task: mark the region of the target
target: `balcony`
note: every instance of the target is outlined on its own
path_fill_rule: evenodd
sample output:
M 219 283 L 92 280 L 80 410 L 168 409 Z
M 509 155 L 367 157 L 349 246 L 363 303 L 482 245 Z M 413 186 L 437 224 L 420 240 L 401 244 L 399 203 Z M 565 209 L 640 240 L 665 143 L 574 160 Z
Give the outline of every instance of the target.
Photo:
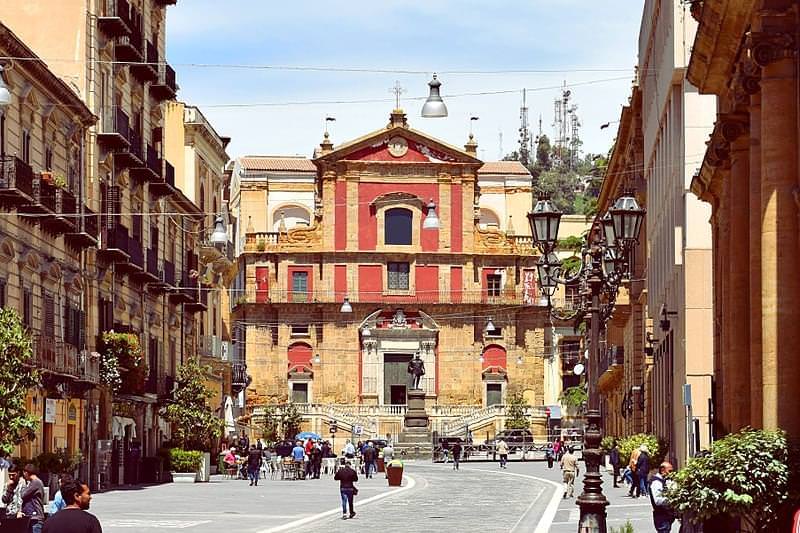
M 598 367 L 598 389 L 602 394 L 614 389 L 624 378 L 624 347 L 613 345 L 606 350 L 601 351 Z
M 105 0 L 102 4 L 102 12 L 97 18 L 98 29 L 110 37 L 117 37 L 129 35 L 131 31 L 130 6 L 127 0 Z
M 96 246 L 99 232 L 99 224 L 98 215 L 87 207 L 83 206 L 82 210 L 76 219 L 74 229 L 65 233 L 65 239 L 67 244 L 75 248 L 86 248 Z
M 173 285 L 174 288 L 170 294 L 169 297 L 170 302 L 175 304 L 192 302 L 193 298 L 190 287 L 190 281 L 186 275 L 181 279 L 177 280 L 176 285 Z
M 90 353 L 83 351 L 78 355 L 77 364 L 77 373 L 79 380 L 96 384 L 100 384 L 100 362 L 99 357 L 93 357 Z
M 118 223 L 111 227 L 103 228 L 101 238 L 101 247 L 98 251 L 98 255 L 103 259 L 109 262 L 124 264 L 128 262 L 130 258 L 128 251 L 128 229 Z
M 118 36 L 115 41 L 114 53 L 116 62 L 129 63 L 140 63 L 145 60 L 144 41 L 142 30 L 142 16 L 136 9 L 131 9 L 130 14 L 130 34 Z
M 53 217 L 45 217 L 41 219 L 41 224 L 44 229 L 55 234 L 64 234 L 75 231 L 78 221 L 76 217 L 77 211 L 77 200 L 74 194 L 69 190 L 62 188 L 55 188 L 55 209 Z
M 79 373 L 78 354 L 78 350 L 73 346 L 58 339 L 40 334 L 34 334 L 32 339 L 33 357 L 32 362 L 40 369 L 52 373 L 73 377 L 78 377 Z
M 143 153 L 143 145 L 141 133 L 132 128 L 129 128 L 127 138 L 128 143 L 127 148 L 123 148 L 116 152 L 114 159 L 115 169 L 119 170 L 125 168 L 140 168 L 144 166 L 145 157 Z
M 145 49 L 146 51 L 146 62 L 140 63 L 135 63 L 131 64 L 130 69 L 131 74 L 142 83 L 156 81 L 158 78 L 158 65 L 160 61 L 157 47 L 151 42 L 147 40 Z
M 56 213 L 56 188 L 44 174 L 40 173 L 33 175 L 33 191 L 32 202 L 19 209 L 21 213 L 29 214 L 48 215 Z
M 11 206 L 15 206 L 31 203 L 34 195 L 33 186 L 33 172 L 30 166 L 19 158 L 15 156 L 3 156 L 0 159 L 0 203 Z
M 186 288 L 184 289 L 188 295 L 188 301 L 186 301 L 184 307 L 185 311 L 194 313 L 199 312 L 206 311 L 207 309 L 205 294 L 200 287 L 199 280 L 195 278 L 189 278 L 186 282 Z
M 118 265 L 118 269 L 129 274 L 136 279 L 141 275 L 144 270 L 145 265 L 144 260 L 144 252 L 143 247 L 139 239 L 132 235 L 128 238 L 127 245 L 127 252 L 129 256 L 129 259 L 127 263 L 120 262 Z
M 104 109 L 102 113 L 102 131 L 97 133 L 97 140 L 101 147 L 112 151 L 128 149 L 130 145 L 130 123 L 129 118 L 126 113 L 119 108 L 115 108 L 112 110 Z
M 144 155 L 142 165 L 131 168 L 131 176 L 135 179 L 145 182 L 160 179 L 162 172 L 162 161 L 156 149 L 149 144 L 147 144 Z
M 204 357 L 216 359 L 224 361 L 227 360 L 227 351 L 224 346 L 225 342 L 220 337 L 216 336 L 202 335 L 200 339 L 198 350 L 199 355 Z
M 156 178 L 150 181 L 149 186 L 150 193 L 158 197 L 168 196 L 173 194 L 176 192 L 175 183 L 175 171 L 173 166 L 166 160 L 158 160 L 163 163 L 162 173 Z
M 175 97 L 178 89 L 176 81 L 176 77 L 174 69 L 166 63 L 161 63 L 159 66 L 159 73 L 157 81 L 150 85 L 150 95 L 156 100 L 161 101 L 171 99 Z
M 232 365 L 232 393 L 237 394 L 247 387 L 251 383 L 252 379 L 247 373 L 247 366 L 243 363 L 239 362 Z

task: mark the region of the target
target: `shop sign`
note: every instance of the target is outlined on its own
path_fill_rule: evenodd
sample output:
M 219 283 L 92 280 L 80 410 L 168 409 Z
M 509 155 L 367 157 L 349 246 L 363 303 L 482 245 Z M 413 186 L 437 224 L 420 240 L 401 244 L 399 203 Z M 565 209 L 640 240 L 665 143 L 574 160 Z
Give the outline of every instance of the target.
M 74 405 L 70 404 L 68 408 L 68 422 L 75 423 L 77 420 L 77 410 Z
M 44 419 L 45 423 L 56 423 L 56 406 L 57 404 L 55 399 L 46 398 L 45 403 L 45 414 Z

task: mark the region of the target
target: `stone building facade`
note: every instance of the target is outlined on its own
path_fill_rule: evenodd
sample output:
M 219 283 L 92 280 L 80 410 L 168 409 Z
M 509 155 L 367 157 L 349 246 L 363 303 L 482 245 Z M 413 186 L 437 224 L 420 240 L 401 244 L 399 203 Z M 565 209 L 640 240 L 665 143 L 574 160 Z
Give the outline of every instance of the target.
M 794 442 L 800 437 L 800 417 L 795 399 L 800 375 L 798 313 L 797 299 L 800 294 L 800 251 L 798 211 L 798 123 L 798 27 L 798 3 L 787 0 L 755 0 L 739 1 L 707 0 L 692 6 L 692 15 L 699 23 L 688 68 L 688 78 L 704 94 L 712 94 L 718 97 L 715 121 L 701 168 L 690 184 L 693 192 L 710 205 L 714 244 L 714 306 L 715 432 L 718 437 L 746 426 L 786 430 Z
M 409 127 L 403 110 L 394 110 L 386 127 L 334 148 L 327 134 L 313 158 L 245 157 L 236 161 L 231 182 L 230 206 L 237 225 L 238 273 L 230 288 L 237 357 L 244 361 L 253 381 L 247 391 L 247 405 L 256 408 L 289 400 L 304 406 L 311 428 L 322 432 L 329 421 L 361 425 L 373 435 L 399 432 L 409 383 L 406 365 L 417 352 L 425 363 L 426 373 L 422 381 L 433 429 L 447 433 L 502 427 L 502 406 L 510 392 L 520 392 L 532 407 L 544 405 L 543 357 L 553 349 L 545 346 L 546 307 L 541 306 L 535 279 L 535 260 L 525 216 L 532 202 L 531 175 L 517 162 L 484 163 L 477 159 L 473 138 L 460 150 Z M 441 225 L 436 230 L 424 227 L 433 202 Z M 535 426 L 543 440 L 544 409 L 536 409 Z M 341 312 L 346 300 L 353 312 Z
M 676 1 L 649 1 L 645 3 L 639 40 L 638 82 L 641 93 L 643 178 L 647 184 L 647 312 L 654 325 L 654 349 L 652 382 L 653 428 L 656 435 L 669 443 L 669 457 L 681 466 L 697 450 L 708 447 L 710 441 L 709 406 L 712 378 L 712 341 L 714 330 L 712 305 L 710 209 L 687 192 L 692 176 L 698 167 L 706 136 L 713 121 L 714 97 L 699 94 L 697 89 L 686 77 L 691 38 L 697 28 L 689 13 L 689 4 Z M 692 409 L 690 414 L 683 401 L 685 384 L 692 388 Z

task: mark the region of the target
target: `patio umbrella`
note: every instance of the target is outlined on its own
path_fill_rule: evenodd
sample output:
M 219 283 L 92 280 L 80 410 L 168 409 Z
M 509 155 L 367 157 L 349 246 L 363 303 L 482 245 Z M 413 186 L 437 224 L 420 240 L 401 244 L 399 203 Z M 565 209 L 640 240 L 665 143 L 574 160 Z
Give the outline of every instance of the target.
M 317 440 L 321 440 L 321 436 L 317 433 L 311 432 L 305 431 L 307 432 L 302 432 L 297 434 L 295 438 L 297 440 L 304 440 L 308 439 Z

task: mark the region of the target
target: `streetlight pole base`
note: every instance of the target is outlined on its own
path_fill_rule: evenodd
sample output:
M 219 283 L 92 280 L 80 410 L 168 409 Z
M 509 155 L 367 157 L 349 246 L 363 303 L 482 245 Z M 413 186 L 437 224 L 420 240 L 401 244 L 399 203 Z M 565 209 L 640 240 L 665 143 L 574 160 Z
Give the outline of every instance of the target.
M 600 472 L 600 466 L 602 454 L 600 449 L 601 435 L 600 426 L 601 416 L 599 410 L 592 409 L 587 412 L 587 425 L 584 435 L 584 445 L 583 456 L 585 463 L 586 473 L 584 479 L 583 493 L 579 496 L 576 502 L 580 509 L 580 517 L 578 529 L 579 533 L 607 533 L 606 514 L 606 508 L 609 503 L 602 492 L 602 478 Z

